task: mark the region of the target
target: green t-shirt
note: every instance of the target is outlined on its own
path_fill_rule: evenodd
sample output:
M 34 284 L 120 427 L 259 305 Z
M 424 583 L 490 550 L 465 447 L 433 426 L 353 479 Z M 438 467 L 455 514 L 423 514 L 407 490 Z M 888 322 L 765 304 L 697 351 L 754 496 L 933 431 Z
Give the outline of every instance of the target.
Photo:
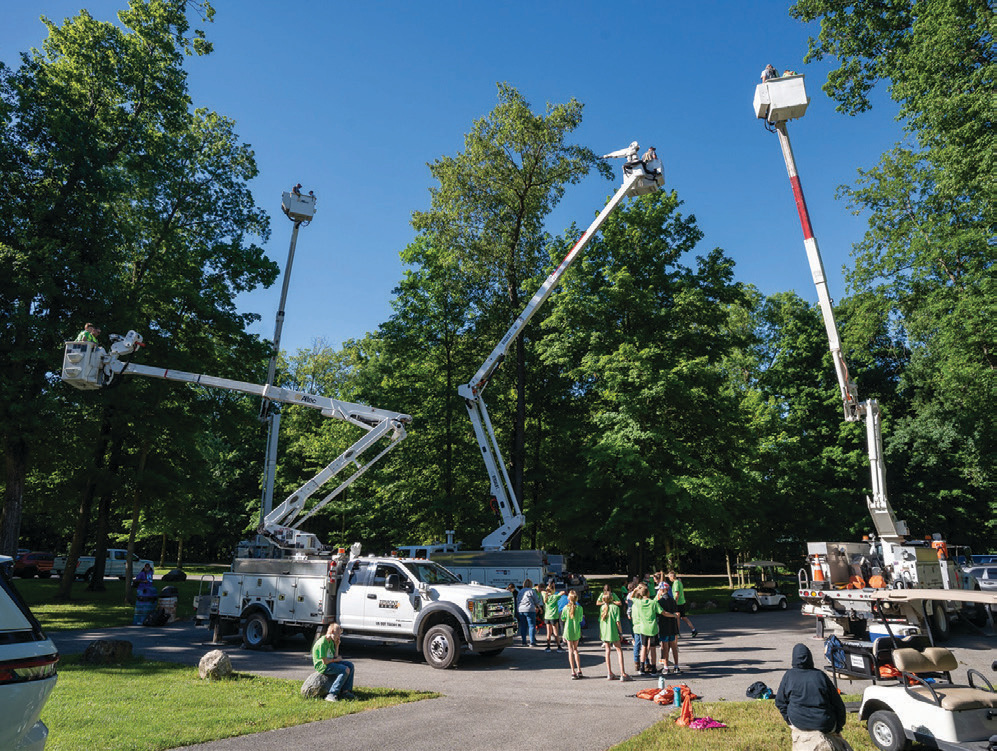
M 560 617 L 564 622 L 563 637 L 566 641 L 578 641 L 581 636 L 581 624 L 584 614 L 581 604 L 576 604 L 574 611 L 574 618 L 569 615 L 570 605 L 567 605 L 562 609 Z
M 662 611 L 660 604 L 655 600 L 647 598 L 642 599 L 634 599 L 632 603 L 632 617 L 634 633 L 652 636 L 657 635 L 659 632 L 657 617 Z
M 600 640 L 604 642 L 613 643 L 620 641 L 620 634 L 618 626 L 620 615 L 620 608 L 614 604 L 609 604 L 606 618 L 602 620 L 602 608 L 600 605 L 599 614 L 600 618 L 599 622 L 600 636 Z
M 556 621 L 558 618 L 558 605 L 560 597 L 559 593 L 556 592 L 544 595 L 545 606 L 544 619 L 548 621 Z
M 330 658 L 336 656 L 336 645 L 333 639 L 323 635 L 314 644 L 312 650 L 312 658 L 315 671 L 320 673 L 324 671 L 325 665 L 322 658 Z
M 680 579 L 676 579 L 672 584 L 672 593 L 677 605 L 681 605 L 685 604 L 684 587 Z

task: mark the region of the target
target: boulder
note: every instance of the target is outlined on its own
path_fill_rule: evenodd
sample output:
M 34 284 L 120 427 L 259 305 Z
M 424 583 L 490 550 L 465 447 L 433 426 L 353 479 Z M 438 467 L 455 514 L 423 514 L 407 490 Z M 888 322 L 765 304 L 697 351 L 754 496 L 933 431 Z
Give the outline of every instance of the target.
M 186 573 L 180 569 L 173 569 L 161 577 L 161 581 L 168 582 L 176 582 L 185 581 L 187 577 Z
M 711 599 L 704 602 L 704 609 L 718 609 L 721 607 L 717 601 Z
M 212 650 L 204 655 L 199 662 L 198 671 L 201 679 L 216 680 L 222 679 L 232 674 L 233 669 L 230 657 L 223 650 Z
M 118 640 L 102 639 L 90 642 L 84 652 L 81 661 L 86 664 L 99 665 L 122 663 L 132 658 L 132 643 L 126 640 Z
M 306 698 L 324 698 L 329 692 L 335 679 L 334 676 L 313 672 L 303 683 L 301 690 L 302 696 Z

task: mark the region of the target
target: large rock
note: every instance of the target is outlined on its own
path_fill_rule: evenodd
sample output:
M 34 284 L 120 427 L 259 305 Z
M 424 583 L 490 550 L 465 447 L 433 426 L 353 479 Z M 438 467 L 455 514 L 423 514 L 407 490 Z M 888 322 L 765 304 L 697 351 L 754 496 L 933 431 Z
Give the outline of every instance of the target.
M 223 650 L 214 650 L 207 653 L 201 658 L 198 668 L 200 679 L 217 680 L 222 679 L 232 674 L 233 669 L 230 657 Z
M 178 582 L 185 581 L 187 577 L 186 573 L 180 569 L 173 569 L 161 577 L 161 581 L 166 582 Z
M 335 679 L 334 676 L 313 672 L 303 683 L 301 690 L 302 696 L 306 698 L 324 698 L 329 692 Z
M 132 655 L 132 643 L 126 640 L 106 640 L 102 639 L 90 642 L 83 654 L 81 661 L 86 664 L 100 665 L 121 663 L 131 659 Z

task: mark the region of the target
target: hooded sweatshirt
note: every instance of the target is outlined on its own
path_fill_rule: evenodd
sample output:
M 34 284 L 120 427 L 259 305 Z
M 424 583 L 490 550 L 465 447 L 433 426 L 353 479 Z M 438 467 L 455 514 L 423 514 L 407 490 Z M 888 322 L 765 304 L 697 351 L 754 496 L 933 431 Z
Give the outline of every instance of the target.
M 786 672 L 781 681 L 774 702 L 787 723 L 800 730 L 819 731 L 826 733 L 838 733 L 845 726 L 846 710 L 842 699 L 828 676 L 822 671 L 815 668 L 811 652 L 805 644 L 799 643 L 794 646 L 792 654 L 792 668 Z

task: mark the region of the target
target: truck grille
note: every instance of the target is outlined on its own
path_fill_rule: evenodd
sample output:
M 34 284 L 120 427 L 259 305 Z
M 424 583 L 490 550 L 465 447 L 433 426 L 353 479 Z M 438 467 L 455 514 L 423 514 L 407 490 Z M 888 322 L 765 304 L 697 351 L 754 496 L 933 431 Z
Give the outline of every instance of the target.
M 514 615 L 513 604 L 512 597 L 495 599 L 485 601 L 484 610 L 484 620 L 487 622 L 493 622 L 506 620 Z

